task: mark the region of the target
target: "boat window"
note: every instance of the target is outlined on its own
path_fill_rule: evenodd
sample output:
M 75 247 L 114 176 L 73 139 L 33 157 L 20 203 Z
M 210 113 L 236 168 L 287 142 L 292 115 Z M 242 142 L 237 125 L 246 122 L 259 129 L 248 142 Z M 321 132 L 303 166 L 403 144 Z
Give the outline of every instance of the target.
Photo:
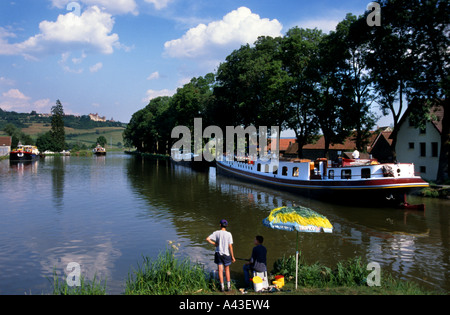
M 334 170 L 329 170 L 328 175 L 329 179 L 334 179 Z
M 273 165 L 272 172 L 275 176 L 276 175 L 278 174 L 278 166 L 277 165 Z
M 293 170 L 292 176 L 294 177 L 298 177 L 299 176 L 299 172 L 298 167 L 294 167 Z
M 288 167 L 286 166 L 285 165 L 282 169 L 282 176 L 287 176 L 288 172 Z
M 343 170 L 341 172 L 341 178 L 344 179 L 351 179 L 351 170 L 347 169 Z
M 261 165 L 259 162 L 257 165 L 257 171 L 260 172 L 261 170 Z
M 371 169 L 369 168 L 365 168 L 361 170 L 361 178 L 370 178 L 371 176 Z
M 265 172 L 264 170 L 265 173 L 269 173 L 269 164 L 266 164 L 265 167 Z

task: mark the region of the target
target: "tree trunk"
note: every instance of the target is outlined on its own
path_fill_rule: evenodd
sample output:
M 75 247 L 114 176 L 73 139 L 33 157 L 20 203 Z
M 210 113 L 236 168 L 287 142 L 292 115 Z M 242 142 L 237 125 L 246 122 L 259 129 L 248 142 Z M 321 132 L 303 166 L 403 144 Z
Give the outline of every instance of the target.
M 441 184 L 450 178 L 449 170 L 448 165 L 449 165 L 450 151 L 450 110 L 449 101 L 445 100 L 443 103 L 444 110 L 444 114 L 442 123 L 441 142 L 441 148 L 440 153 L 438 170 L 437 177 L 437 183 Z

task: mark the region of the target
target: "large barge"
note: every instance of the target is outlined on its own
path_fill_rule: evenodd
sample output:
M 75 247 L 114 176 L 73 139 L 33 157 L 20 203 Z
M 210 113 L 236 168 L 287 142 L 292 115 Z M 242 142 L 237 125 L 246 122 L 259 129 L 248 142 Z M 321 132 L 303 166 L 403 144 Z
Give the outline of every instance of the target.
M 232 175 L 239 178 L 288 190 L 307 194 L 311 196 L 329 196 L 337 201 L 363 201 L 368 204 L 380 201 L 391 201 L 406 204 L 405 195 L 413 189 L 428 187 L 428 183 L 414 173 L 414 165 L 410 163 L 391 163 L 381 164 L 375 159 L 341 159 L 335 162 L 326 159 L 308 160 L 275 161 L 271 160 L 264 162 L 260 160 L 253 161 L 244 159 L 238 160 L 228 160 L 224 157 L 222 161 L 216 161 L 218 173 Z

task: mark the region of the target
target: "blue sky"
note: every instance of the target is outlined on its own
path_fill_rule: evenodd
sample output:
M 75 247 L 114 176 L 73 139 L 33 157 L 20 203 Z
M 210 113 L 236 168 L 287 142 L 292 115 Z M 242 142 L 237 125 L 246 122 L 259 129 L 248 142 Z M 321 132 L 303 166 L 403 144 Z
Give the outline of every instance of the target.
M 127 123 L 133 113 L 147 105 L 150 98 L 162 95 L 171 95 L 192 78 L 215 71 L 226 56 L 243 44 L 252 43 L 261 35 L 281 36 L 294 26 L 322 29 L 326 32 L 333 30 L 348 12 L 358 15 L 363 13 L 370 1 L 341 0 L 337 1 L 323 0 L 310 1 L 296 0 L 252 0 L 248 1 L 228 0 L 50 0 L 2 0 L 0 4 L 0 107 L 7 111 L 48 113 L 58 98 L 62 101 L 66 113 L 82 115 L 94 113 Z M 73 1 L 80 12 L 67 10 L 67 5 Z

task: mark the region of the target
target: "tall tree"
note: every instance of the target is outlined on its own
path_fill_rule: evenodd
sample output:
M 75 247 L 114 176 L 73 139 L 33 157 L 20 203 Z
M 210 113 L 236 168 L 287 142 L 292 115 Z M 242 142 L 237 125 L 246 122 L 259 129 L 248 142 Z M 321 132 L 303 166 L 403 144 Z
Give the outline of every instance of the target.
M 366 37 L 365 29 L 361 27 L 360 22 L 357 17 L 351 14 L 347 14 L 346 18 L 337 25 L 336 34 L 345 45 L 346 53 L 346 66 L 343 70 L 342 82 L 348 92 L 352 97 L 352 101 L 350 105 L 347 109 L 347 116 L 350 121 L 353 121 L 354 138 L 357 149 L 364 152 L 370 135 L 370 131 L 375 124 L 377 118 L 371 110 L 371 106 L 374 99 L 372 88 L 373 79 L 369 74 L 367 68 L 367 59 L 369 51 L 369 46 L 365 39 Z
M 322 32 L 316 29 L 301 29 L 296 27 L 289 30 L 283 40 L 283 67 L 289 76 L 288 87 L 286 95 L 289 106 L 286 111 L 287 117 L 286 122 L 287 126 L 295 132 L 298 145 L 298 156 L 303 158 L 303 146 L 308 143 L 314 140 L 319 130 L 319 125 L 314 111 L 317 101 L 316 84 L 313 73 L 314 57 L 318 52 L 320 42 L 323 36 Z
M 444 115 L 442 123 L 443 128 L 441 134 L 441 147 L 437 179 L 440 183 L 449 178 L 450 140 L 450 111 L 448 98 L 450 93 L 450 68 L 449 64 L 450 54 L 450 29 L 449 25 L 450 7 L 450 2 L 446 0 L 382 0 L 381 5 L 383 19 L 382 23 L 399 35 L 406 48 L 406 54 L 409 59 L 410 70 L 406 86 L 408 90 L 407 96 L 410 104 L 411 119 L 418 128 L 431 117 L 430 113 L 434 105 L 440 105 L 444 107 Z M 401 51 L 405 51 L 403 44 Z
M 283 97 L 287 78 L 287 74 L 282 68 L 282 62 L 280 58 L 282 50 L 281 38 L 259 37 L 253 47 L 246 45 L 235 51 L 227 57 L 225 62 L 220 65 L 217 76 L 217 86 L 215 90 L 216 101 L 229 110 L 226 125 L 236 126 L 241 125 L 270 126 L 281 125 L 284 120 L 284 106 Z
M 56 100 L 56 105 L 52 107 L 51 111 L 52 115 L 51 122 L 51 128 L 50 133 L 52 141 L 52 150 L 56 152 L 62 152 L 65 148 L 65 139 L 64 116 L 64 112 L 63 107 L 60 100 Z
M 345 83 L 344 77 L 346 66 L 346 45 L 336 33 L 333 31 L 324 37 L 319 45 L 319 54 L 317 55 L 315 69 L 317 92 L 318 96 L 314 111 L 323 134 L 325 143 L 325 156 L 328 156 L 329 147 L 332 144 L 342 143 L 349 135 L 353 122 L 348 119 L 347 110 L 352 105 L 352 94 L 350 88 Z
M 383 22 L 380 26 L 374 27 L 369 27 L 366 22 L 366 16 L 362 16 L 358 22 L 359 27 L 365 30 L 367 37 L 366 39 L 370 47 L 367 59 L 367 64 L 372 78 L 374 82 L 374 88 L 377 95 L 377 100 L 383 115 L 391 115 L 393 120 L 392 149 L 393 159 L 396 159 L 395 149 L 397 141 L 398 123 L 405 108 L 404 101 L 411 94 L 412 90 L 409 83 L 413 75 L 413 62 L 408 43 L 407 29 L 403 28 L 388 22 L 398 13 L 391 10 L 383 10 Z

